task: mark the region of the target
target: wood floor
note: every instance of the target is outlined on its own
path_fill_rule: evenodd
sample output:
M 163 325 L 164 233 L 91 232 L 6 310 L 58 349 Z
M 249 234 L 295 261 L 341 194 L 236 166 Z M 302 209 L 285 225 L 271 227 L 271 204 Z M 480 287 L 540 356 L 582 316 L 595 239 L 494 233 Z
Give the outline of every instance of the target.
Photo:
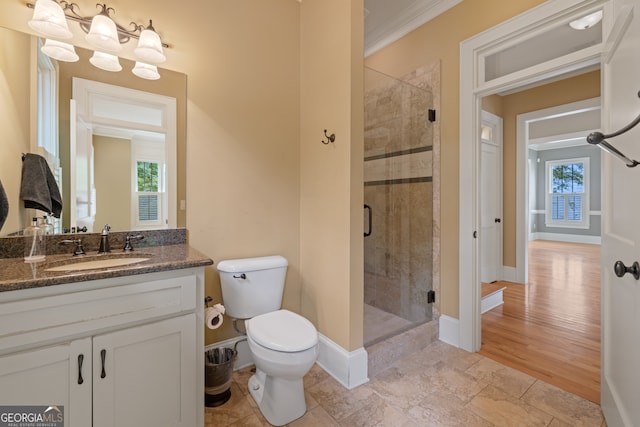
M 504 304 L 482 315 L 482 346 L 480 354 L 596 403 L 600 403 L 600 246 L 596 245 L 543 241 L 531 241 L 529 247 L 529 283 L 525 285 L 506 282 L 499 283 L 504 286 Z

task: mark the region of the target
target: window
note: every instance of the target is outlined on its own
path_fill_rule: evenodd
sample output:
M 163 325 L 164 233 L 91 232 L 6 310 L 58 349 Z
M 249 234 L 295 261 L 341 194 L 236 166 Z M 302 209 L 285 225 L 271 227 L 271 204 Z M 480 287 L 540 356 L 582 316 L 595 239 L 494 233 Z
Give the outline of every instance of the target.
M 547 175 L 546 186 L 547 190 L 546 207 L 546 226 L 553 227 L 589 228 L 589 194 L 588 190 L 589 174 L 589 158 L 581 158 L 546 162 Z

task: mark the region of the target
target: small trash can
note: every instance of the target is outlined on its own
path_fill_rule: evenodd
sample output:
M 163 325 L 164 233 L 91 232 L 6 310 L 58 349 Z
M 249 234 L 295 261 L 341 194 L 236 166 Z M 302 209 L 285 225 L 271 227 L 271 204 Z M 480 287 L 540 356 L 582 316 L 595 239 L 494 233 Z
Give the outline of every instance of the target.
M 222 405 L 230 399 L 231 395 L 230 387 L 232 379 L 233 365 L 236 353 L 232 348 L 218 347 L 205 352 L 205 405 L 208 407 L 214 407 Z

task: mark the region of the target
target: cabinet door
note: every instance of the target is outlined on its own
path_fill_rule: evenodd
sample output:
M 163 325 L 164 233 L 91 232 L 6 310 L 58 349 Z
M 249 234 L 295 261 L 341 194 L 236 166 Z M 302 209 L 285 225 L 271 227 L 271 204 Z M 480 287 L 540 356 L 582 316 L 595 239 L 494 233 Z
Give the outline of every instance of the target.
M 70 427 L 85 427 L 91 425 L 92 419 L 91 383 L 92 379 L 91 337 L 66 343 L 0 357 L 0 402 L 4 405 L 52 406 L 63 407 L 64 425 Z
M 94 337 L 93 342 L 94 410 L 93 427 L 140 427 L 175 426 L 194 427 L 200 400 L 196 397 L 196 371 L 203 375 L 203 369 L 194 369 L 196 362 L 195 313 Z

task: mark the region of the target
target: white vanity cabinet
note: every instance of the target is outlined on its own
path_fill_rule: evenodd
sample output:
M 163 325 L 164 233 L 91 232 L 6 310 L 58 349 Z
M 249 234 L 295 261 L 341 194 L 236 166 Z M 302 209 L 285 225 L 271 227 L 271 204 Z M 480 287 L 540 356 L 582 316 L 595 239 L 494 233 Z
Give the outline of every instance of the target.
M 186 269 L 59 285 L 54 286 L 0 293 L 0 401 L 4 405 L 21 405 L 64 406 L 65 427 L 187 426 L 203 426 L 203 371 L 204 335 L 203 305 L 204 268 L 198 267 Z

